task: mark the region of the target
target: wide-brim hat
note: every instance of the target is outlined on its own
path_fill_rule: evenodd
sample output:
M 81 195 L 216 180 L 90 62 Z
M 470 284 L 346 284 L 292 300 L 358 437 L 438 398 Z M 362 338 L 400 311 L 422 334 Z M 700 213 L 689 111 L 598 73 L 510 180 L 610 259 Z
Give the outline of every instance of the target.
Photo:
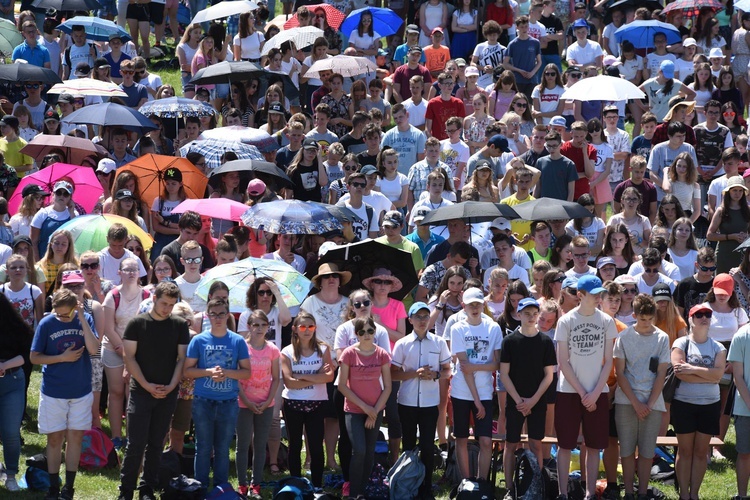
M 318 289 L 320 286 L 320 278 L 325 275 L 330 274 L 338 274 L 340 277 L 340 285 L 344 285 L 350 281 L 352 276 L 351 272 L 345 271 L 341 271 L 336 264 L 330 263 L 325 263 L 320 265 L 318 272 L 312 279 L 312 281 Z
M 677 107 L 682 106 L 686 106 L 686 114 L 692 113 L 695 109 L 695 101 L 684 101 L 684 100 L 674 104 L 669 111 L 665 116 L 664 121 L 666 123 L 670 122 L 673 114 Z
M 384 280 L 386 279 L 391 281 L 391 293 L 399 291 L 403 286 L 402 282 L 398 278 L 394 276 L 390 270 L 383 268 L 376 268 L 373 272 L 373 276 L 370 277 L 363 280 L 362 285 L 368 289 L 372 290 L 372 281 L 376 279 L 380 279 Z

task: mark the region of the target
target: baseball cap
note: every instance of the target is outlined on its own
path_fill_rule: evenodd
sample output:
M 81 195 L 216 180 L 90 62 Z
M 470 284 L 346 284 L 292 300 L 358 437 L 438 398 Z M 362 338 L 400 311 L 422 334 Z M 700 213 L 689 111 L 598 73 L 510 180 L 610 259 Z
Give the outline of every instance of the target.
M 619 108 L 615 105 L 608 105 L 603 108 L 603 114 L 614 111 L 615 112 L 619 113 Z
M 464 292 L 462 300 L 464 304 L 479 303 L 484 303 L 484 296 L 481 289 L 477 288 L 470 288 Z
M 724 58 L 724 54 L 721 48 L 715 47 L 710 50 L 709 54 L 709 58 Z
M 280 102 L 273 102 L 269 104 L 268 113 L 285 114 L 285 112 Z
M 85 281 L 83 274 L 81 270 L 72 270 L 68 271 L 63 271 L 62 278 L 62 285 L 73 284 L 77 284 L 84 283 Z
M 666 300 L 671 300 L 672 296 L 671 291 L 668 285 L 664 283 L 658 283 L 653 287 L 652 292 L 652 296 L 655 302 Z
M 98 163 L 97 167 L 96 172 L 103 172 L 104 174 L 108 174 L 116 170 L 116 163 L 113 159 L 109 158 L 102 158 Z
M 611 257 L 602 257 L 597 261 L 596 265 L 597 269 L 601 269 L 603 267 L 607 265 L 616 265 L 615 260 Z
M 398 210 L 392 210 L 385 213 L 382 223 L 382 226 L 400 227 L 403 226 L 404 221 L 403 216 Z
M 409 318 L 425 308 L 429 312 L 430 310 L 427 304 L 423 302 L 417 302 L 413 304 L 412 305 L 409 309 L 408 316 L 409 314 Z
M 500 134 L 496 134 L 490 138 L 488 142 L 488 146 L 493 146 L 499 149 L 503 152 L 510 152 L 508 145 L 508 141 L 506 137 Z
M 467 63 L 465 59 L 463 58 L 456 58 L 454 61 L 459 68 L 462 67 L 466 67 L 467 65 Z
M 443 30 L 442 27 L 438 26 L 431 31 L 431 35 L 434 35 L 435 33 L 439 33 L 443 34 Z
M 511 228 L 510 222 L 506 219 L 502 217 L 498 217 L 491 222 L 489 227 L 497 229 L 503 231 L 510 230 Z
M 701 312 L 710 312 L 712 313 L 713 311 L 707 304 L 703 303 L 702 304 L 698 304 L 692 307 L 689 312 L 689 316 L 691 317 L 695 314 Z
M 466 77 L 473 76 L 479 76 L 479 71 L 476 67 L 472 66 L 470 66 L 465 69 L 465 75 Z
M 58 103 L 62 103 L 73 104 L 74 102 L 74 98 L 71 94 L 67 93 L 62 93 L 58 98 Z
M 118 200 L 122 200 L 128 198 L 135 199 L 135 198 L 133 194 L 130 190 L 125 189 L 121 189 L 116 192 L 115 199 Z
M 584 19 L 577 19 L 573 24 L 574 29 L 581 28 L 589 28 L 588 22 Z
M 372 165 L 363 165 L 359 171 L 359 172 L 365 175 L 370 175 L 376 173 L 377 171 L 376 167 Z
M 617 276 L 615 279 L 615 283 L 616 283 L 620 285 L 632 285 L 637 284 L 637 279 L 633 276 L 628 274 L 624 274 L 624 275 Z
M 17 235 L 13 240 L 11 246 L 11 248 L 15 250 L 15 249 L 19 244 L 24 243 L 26 243 L 30 248 L 32 245 L 32 241 L 29 236 L 23 235 Z
M 538 308 L 540 307 L 538 302 L 532 297 L 526 297 L 528 298 L 521 299 L 518 304 L 517 308 L 517 312 L 519 313 L 524 309 L 528 307 L 534 307 Z
M 113 33 L 111 33 L 108 38 L 109 41 L 111 41 L 115 39 L 120 39 L 122 42 L 122 36 L 117 32 Z
M 697 46 L 697 42 L 696 42 L 695 38 L 689 37 L 682 41 L 682 44 L 685 49 L 686 48 L 690 46 Z
M 4 115 L 0 120 L 0 124 L 3 125 L 9 126 L 15 129 L 19 127 L 19 122 L 18 118 L 12 115 Z
M 570 276 L 566 276 L 562 283 L 562 288 L 578 288 L 578 279 L 574 277 Z
M 302 147 L 306 149 L 319 149 L 319 146 L 317 141 L 311 138 L 308 138 L 304 139 Z
M 431 210 L 427 207 L 420 207 L 415 210 L 412 220 L 417 224 L 423 220 L 430 211 Z
M 411 24 L 407 25 L 405 30 L 407 34 L 408 33 L 414 33 L 419 34 L 420 31 L 418 26 L 414 24 Z
M 95 60 L 94 65 L 94 69 L 103 68 L 109 68 L 111 67 L 109 63 L 105 58 L 101 57 Z
M 416 45 L 409 48 L 409 52 L 418 52 L 422 53 L 423 51 L 421 47 L 417 45 Z
M 55 183 L 53 188 L 53 192 L 56 192 L 61 189 L 66 191 L 70 194 L 72 194 L 74 190 L 74 189 L 71 183 L 67 181 L 63 180 L 60 180 Z
M 252 179 L 248 184 L 247 189 L 247 193 L 252 196 L 258 196 L 262 194 L 266 191 L 266 185 L 263 180 L 257 179 Z
M 731 296 L 734 291 L 734 280 L 731 275 L 725 273 L 717 275 L 714 279 L 713 284 L 713 288 L 714 294 L 719 295 L 726 295 Z
M 60 121 L 60 117 L 58 113 L 51 109 L 45 113 L 44 118 L 45 121 L 49 120 Z
M 75 75 L 79 77 L 86 77 L 91 72 L 91 68 L 88 63 L 84 62 L 81 62 L 76 66 L 75 71 Z
M 614 56 L 608 53 L 603 59 L 603 64 L 606 68 L 606 66 L 610 66 L 616 63 L 619 60 Z
M 492 167 L 491 163 L 487 160 L 479 160 L 475 165 L 475 170 L 484 169 L 482 168 L 492 169 Z
M 389 52 L 387 49 L 379 48 L 377 54 L 377 56 L 381 56 L 385 57 L 388 56 Z
M 669 79 L 674 78 L 675 64 L 670 60 L 663 60 L 660 65 L 660 71 L 663 73 L 664 77 Z
M 567 123 L 564 117 L 559 115 L 558 115 L 551 118 L 549 124 L 550 127 L 556 126 L 563 127 L 567 127 Z
M 602 281 L 597 277 L 593 275 L 587 275 L 578 279 L 577 287 L 579 291 L 584 291 L 591 294 L 595 295 L 607 291 L 602 286 Z
M 167 169 L 164 175 L 164 180 L 173 180 L 178 182 L 182 182 L 183 178 L 182 174 L 180 170 L 176 168 L 170 168 L 168 169 Z
M 36 184 L 28 184 L 23 188 L 22 193 L 23 198 L 30 195 L 43 195 L 48 196 L 50 193 L 45 190 L 40 186 Z

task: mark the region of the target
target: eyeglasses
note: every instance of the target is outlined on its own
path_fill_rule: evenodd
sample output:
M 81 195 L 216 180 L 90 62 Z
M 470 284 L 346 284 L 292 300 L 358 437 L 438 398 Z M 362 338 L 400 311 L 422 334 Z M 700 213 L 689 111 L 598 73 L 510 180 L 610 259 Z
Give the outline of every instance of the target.
M 659 273 L 659 268 L 644 268 L 644 272 L 648 274 L 655 274 Z
M 304 332 L 308 331 L 311 332 L 315 332 L 317 326 L 313 325 L 298 325 L 296 329 L 300 332 Z
M 363 307 L 368 307 L 372 304 L 370 300 L 365 300 L 363 301 L 356 301 L 352 304 L 355 309 L 359 309 Z
M 549 77 L 553 77 L 557 76 L 557 73 L 555 72 L 546 72 L 545 71 L 544 76 Z
M 41 85 L 39 84 L 26 84 L 24 85 L 26 89 L 39 89 Z
M 97 270 L 100 266 L 99 262 L 92 262 L 90 263 L 81 263 L 81 266 L 82 270 Z
M 227 315 L 226 311 L 221 313 L 208 313 L 207 316 L 212 319 L 222 319 L 226 317 Z
M 120 272 L 128 274 L 135 274 L 139 272 L 139 269 L 137 268 L 124 268 L 120 270 Z
M 347 171 L 356 171 L 358 167 L 359 166 L 353 165 L 349 165 L 351 166 L 344 166 L 344 170 Z
M 20 271 L 24 271 L 28 268 L 25 266 L 13 266 L 7 268 L 8 270 L 13 272 Z
M 561 146 L 560 145 L 559 143 L 545 143 L 546 148 L 549 149 L 555 149 Z
M 393 282 L 390 280 L 376 279 L 371 280 L 371 282 L 376 285 L 391 285 Z
M 697 319 L 711 319 L 712 317 L 712 312 L 704 311 L 700 312 L 698 312 L 694 313 L 693 317 Z
M 370 335 L 374 335 L 375 331 L 376 330 L 372 328 L 368 328 L 368 329 L 359 330 L 355 333 L 359 336 L 363 336 L 366 334 Z
M 273 296 L 273 292 L 270 290 L 258 290 L 257 293 L 258 296 Z
M 58 318 L 67 319 L 71 319 L 75 316 L 76 312 L 75 310 L 71 310 L 68 314 L 62 314 L 55 312 L 55 314 Z
M 708 266 L 698 265 L 699 269 L 704 272 L 712 272 L 716 270 L 717 268 L 717 266 L 713 266 L 709 267 Z
M 154 268 L 154 272 L 156 273 L 160 273 L 164 274 L 169 273 L 170 275 L 172 271 L 171 267 L 164 267 L 160 268 Z M 97 266 L 98 268 L 98 263 Z
M 624 288 L 623 290 L 623 294 L 636 294 L 637 292 L 638 291 L 634 288 Z
M 252 323 L 250 326 L 253 328 L 266 328 L 270 325 L 267 323 Z
M 712 115 L 716 116 L 720 114 L 720 111 L 705 111 L 705 114 L 708 115 Z
M 62 191 L 59 191 L 55 192 L 55 195 L 60 197 L 64 197 L 66 198 L 71 196 L 71 194 L 69 192 L 60 190 Z
M 525 102 L 518 101 L 514 103 L 514 106 L 522 107 L 524 108 L 528 107 L 528 104 Z
M 450 134 L 457 132 L 459 130 L 458 128 L 452 129 L 447 129 L 446 127 L 446 132 Z
M 582 258 L 587 258 L 589 255 L 588 251 L 587 253 L 578 254 L 574 253 L 573 256 L 575 258 L 584 259 Z
M 183 258 L 184 263 L 187 264 L 198 264 L 202 262 L 203 258 L 202 255 L 201 257 L 187 258 Z
M 352 182 L 350 185 L 355 188 L 364 188 L 366 187 L 366 183 Z
M 635 198 L 630 197 L 626 198 L 622 198 L 622 201 L 629 203 L 635 203 L 639 201 L 638 198 Z

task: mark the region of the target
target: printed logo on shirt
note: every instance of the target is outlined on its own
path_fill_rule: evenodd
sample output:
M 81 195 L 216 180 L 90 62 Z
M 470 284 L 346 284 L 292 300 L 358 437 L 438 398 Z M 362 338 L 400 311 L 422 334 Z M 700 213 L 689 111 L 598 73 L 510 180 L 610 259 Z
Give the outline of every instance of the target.
M 232 350 L 222 345 L 210 345 L 205 347 L 204 354 L 205 366 L 212 368 L 218 366 L 225 369 L 232 369 L 234 355 Z M 230 392 L 232 389 L 232 381 L 228 378 L 223 381 L 216 381 L 209 377 L 203 378 L 203 387 L 209 390 L 217 392 Z
M 580 357 L 596 355 L 600 355 L 603 350 L 604 342 L 604 332 L 600 326 L 592 323 L 582 323 L 573 327 L 568 340 L 570 348 L 573 351 Z

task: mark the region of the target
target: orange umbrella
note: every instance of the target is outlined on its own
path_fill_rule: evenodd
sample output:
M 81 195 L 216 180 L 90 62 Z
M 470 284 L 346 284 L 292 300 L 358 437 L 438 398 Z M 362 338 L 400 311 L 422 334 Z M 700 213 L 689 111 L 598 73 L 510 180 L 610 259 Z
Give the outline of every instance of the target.
M 131 170 L 137 178 L 142 201 L 146 202 L 150 206 L 157 197 L 162 195 L 165 185 L 165 176 L 169 170 L 178 170 L 181 175 L 186 197 L 199 199 L 204 197 L 205 192 L 208 181 L 206 176 L 188 160 L 184 158 L 152 154 L 147 154 L 125 165 L 117 170 Z M 173 172 L 168 176 L 173 177 Z

